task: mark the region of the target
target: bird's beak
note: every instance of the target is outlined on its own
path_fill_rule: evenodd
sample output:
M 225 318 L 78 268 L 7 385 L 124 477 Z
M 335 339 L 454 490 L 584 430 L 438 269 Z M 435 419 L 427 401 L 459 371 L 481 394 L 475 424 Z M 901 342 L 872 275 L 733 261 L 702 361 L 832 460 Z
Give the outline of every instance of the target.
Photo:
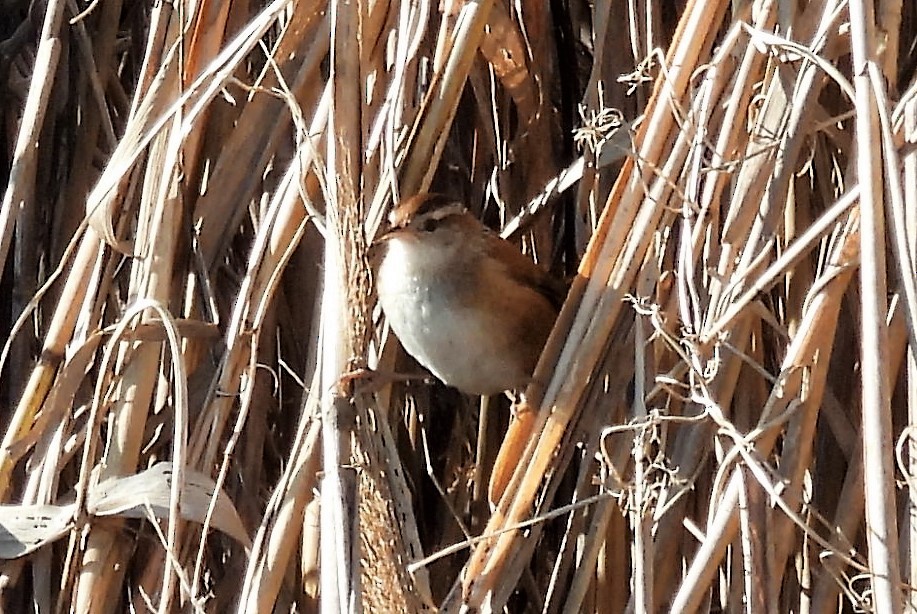
M 376 247 L 380 246 L 384 244 L 393 238 L 396 233 L 398 229 L 396 228 L 389 228 L 384 231 L 379 235 L 375 238 L 370 247 Z
M 372 242 L 369 247 L 369 252 L 372 256 L 374 254 L 381 255 L 383 252 L 384 246 L 391 240 L 397 237 L 403 229 L 399 227 L 388 227 L 379 234 Z

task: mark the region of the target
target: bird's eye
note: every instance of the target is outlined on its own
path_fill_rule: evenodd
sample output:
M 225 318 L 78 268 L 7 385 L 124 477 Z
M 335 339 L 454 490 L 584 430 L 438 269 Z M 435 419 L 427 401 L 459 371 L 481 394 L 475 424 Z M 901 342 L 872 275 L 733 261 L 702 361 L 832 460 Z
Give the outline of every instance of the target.
M 421 220 L 419 224 L 419 230 L 423 232 L 431 232 L 435 230 L 438 225 L 439 220 L 431 218 L 426 218 L 428 219 Z

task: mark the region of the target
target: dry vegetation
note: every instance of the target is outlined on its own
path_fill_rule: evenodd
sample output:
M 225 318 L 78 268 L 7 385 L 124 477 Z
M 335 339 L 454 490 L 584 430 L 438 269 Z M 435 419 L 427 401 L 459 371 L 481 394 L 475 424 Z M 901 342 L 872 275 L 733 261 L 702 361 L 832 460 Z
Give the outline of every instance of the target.
M 917 5 L 911 0 L 784 0 L 478 1 L 91 2 L 87 0 L 0 1 L 0 153 L 7 179 L 0 215 L 0 303 L 2 442 L 0 454 L 0 604 L 5 612 L 274 611 L 458 612 L 462 606 L 513 612 L 900 612 L 917 606 L 917 296 Z M 557 273 L 576 278 L 526 399 L 511 417 L 506 398 L 480 403 L 434 382 L 394 380 L 384 374 L 419 372 L 387 332 L 371 292 L 371 244 L 392 202 L 426 188 L 452 193 Z

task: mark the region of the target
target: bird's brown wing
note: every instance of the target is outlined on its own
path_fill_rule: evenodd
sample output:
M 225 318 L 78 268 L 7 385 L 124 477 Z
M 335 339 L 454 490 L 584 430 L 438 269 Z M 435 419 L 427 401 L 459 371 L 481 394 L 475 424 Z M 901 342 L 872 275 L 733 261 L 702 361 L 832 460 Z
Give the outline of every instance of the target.
M 486 240 L 486 245 L 489 255 L 503 264 L 508 275 L 522 285 L 534 288 L 546 298 L 558 312 L 566 297 L 568 288 L 566 284 L 553 276 L 522 253 L 512 244 L 488 230 Z

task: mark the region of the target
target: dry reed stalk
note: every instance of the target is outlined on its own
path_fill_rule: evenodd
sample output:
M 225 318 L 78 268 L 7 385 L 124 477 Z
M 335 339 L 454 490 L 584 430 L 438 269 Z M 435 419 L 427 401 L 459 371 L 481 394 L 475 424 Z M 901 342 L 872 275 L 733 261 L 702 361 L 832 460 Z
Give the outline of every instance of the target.
M 21 126 L 17 134 L 10 175 L 0 207 L 0 268 L 5 268 L 7 256 L 13 237 L 14 225 L 25 202 L 33 199 L 38 150 L 33 146 L 37 139 L 37 133 L 43 123 L 53 84 L 53 74 L 57 67 L 61 51 L 58 33 L 61 28 L 64 12 L 64 0 L 58 0 L 48 5 L 35 58 L 36 70 L 31 81 L 28 97 L 22 111 Z
M 860 204 L 862 229 L 860 271 L 861 293 L 862 359 L 861 365 L 863 408 L 862 418 L 866 509 L 866 529 L 874 603 L 877 610 L 894 614 L 901 611 L 900 577 L 895 506 L 886 494 L 894 488 L 894 466 L 892 457 L 884 452 L 892 447 L 891 398 L 890 384 L 884 373 L 883 357 L 888 355 L 887 329 L 884 325 L 887 308 L 884 207 L 881 139 L 876 89 L 881 87 L 874 69 L 877 53 L 873 26 L 875 19 L 873 3 L 855 0 L 848 5 L 850 10 L 853 82 L 855 93 L 857 148 L 856 168 L 860 185 Z
M 915 460 L 917 305 L 916 7 L 902 0 L 536 3 L 279 0 L 268 2 L 90 3 L 6 3 L 20 26 L 0 24 L 0 109 L 9 178 L 0 215 L 0 282 L 12 298 L 0 311 L 4 343 L 0 401 L 9 406 L 0 453 L 2 609 L 105 611 L 456 611 L 468 607 L 550 612 L 703 611 L 901 611 L 917 603 Z M 352 376 L 355 369 L 415 372 L 372 303 L 369 248 L 393 202 L 429 187 L 455 194 L 539 261 L 578 274 L 523 405 L 510 419 L 503 399 L 491 398 L 489 412 L 439 385 Z M 487 490 L 500 502 L 487 520 Z
M 917 155 L 913 152 L 903 156 L 903 168 L 905 209 L 904 232 L 907 237 L 912 266 L 917 267 Z M 908 492 L 906 526 L 907 534 L 906 550 L 909 555 L 908 559 L 907 576 L 909 584 L 917 586 L 917 557 L 911 554 L 917 551 L 917 494 L 912 481 L 908 481 Z M 909 427 L 917 421 L 917 349 L 910 345 L 907 354 L 907 423 Z M 905 104 L 903 131 L 906 142 L 911 142 L 917 135 L 917 104 L 912 100 Z M 907 471 L 910 475 L 917 471 L 917 441 L 911 435 L 907 440 Z M 912 592 L 904 603 L 911 608 L 917 608 L 917 593 Z

